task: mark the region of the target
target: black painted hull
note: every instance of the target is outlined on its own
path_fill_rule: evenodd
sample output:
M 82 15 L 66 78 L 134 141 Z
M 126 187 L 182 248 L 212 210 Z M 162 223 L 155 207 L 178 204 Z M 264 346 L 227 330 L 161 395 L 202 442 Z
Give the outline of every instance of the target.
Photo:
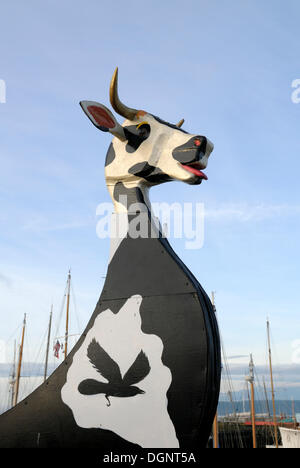
M 109 430 L 95 428 L 87 429 L 78 426 L 70 408 L 62 401 L 61 390 L 65 383 L 74 355 L 80 347 L 99 314 L 108 309 L 117 314 L 128 298 L 136 294 L 143 297 L 140 311 L 143 333 L 158 336 L 163 344 L 162 363 L 171 370 L 172 382 L 167 393 L 167 410 L 175 429 L 180 448 L 200 448 L 206 446 L 218 402 L 221 367 L 219 334 L 214 312 L 210 300 L 197 281 L 176 255 L 165 239 L 137 239 L 125 238 L 110 263 L 105 284 L 100 299 L 83 335 L 66 359 L 47 381 L 14 408 L 0 416 L 0 447 L 78 447 L 133 451 L 137 446 Z

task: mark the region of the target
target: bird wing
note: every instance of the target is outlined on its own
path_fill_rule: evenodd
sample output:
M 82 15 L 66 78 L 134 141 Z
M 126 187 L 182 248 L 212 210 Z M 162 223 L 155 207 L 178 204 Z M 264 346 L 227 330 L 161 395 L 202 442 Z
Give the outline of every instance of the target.
M 87 351 L 87 355 L 91 363 L 96 370 L 106 379 L 111 383 L 117 384 L 122 381 L 121 373 L 118 365 L 108 354 L 100 345 L 94 338 L 88 347 Z
M 145 378 L 149 373 L 151 368 L 150 367 L 149 361 L 146 355 L 143 351 L 141 351 L 132 365 L 128 370 L 126 373 L 123 378 L 123 384 L 129 386 L 130 386 L 139 382 Z

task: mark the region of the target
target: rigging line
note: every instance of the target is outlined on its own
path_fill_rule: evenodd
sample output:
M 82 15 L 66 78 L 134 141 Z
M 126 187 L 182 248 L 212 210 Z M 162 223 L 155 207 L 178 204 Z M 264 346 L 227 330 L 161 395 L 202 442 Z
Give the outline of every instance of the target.
M 280 401 L 278 409 L 280 413 L 282 412 L 288 415 L 290 411 L 290 406 L 288 403 L 289 398 L 288 397 L 288 392 L 287 385 L 284 374 L 280 369 L 279 360 L 278 350 L 273 335 L 271 327 L 269 329 L 271 348 L 272 348 L 273 364 L 273 369 L 275 369 L 273 376 L 274 388 L 280 388 L 283 393 L 284 393 L 285 397 L 281 398 L 278 402 Z M 275 390 L 274 394 L 277 391 Z M 275 366 L 274 364 L 275 361 Z
M 12 338 L 16 336 L 17 332 L 19 332 L 18 339 L 14 338 L 16 339 L 16 342 L 20 342 L 21 337 L 21 333 L 23 325 L 23 320 L 16 328 L 12 334 L 10 336 L 5 342 L 5 346 L 9 347 L 7 346 L 9 345 Z
M 43 363 L 38 361 L 40 360 L 41 362 L 42 357 L 42 349 L 44 345 L 46 339 L 47 329 L 44 333 L 44 334 L 41 341 L 40 346 L 33 362 L 35 364 L 36 364 L 35 372 L 37 375 L 30 376 L 31 380 L 31 391 L 32 391 L 39 385 L 38 380 L 41 376 L 40 373 L 42 373 L 42 367 L 40 371 L 39 368 L 38 364 L 42 364 Z
M 20 329 L 21 329 L 23 325 L 23 320 L 16 328 L 12 334 L 10 336 L 5 342 L 7 345 L 9 342 L 19 330 Z
M 267 412 L 269 418 L 271 417 L 271 413 L 270 408 L 268 396 L 267 389 L 265 382 L 265 377 L 263 377 L 264 392 L 264 396 L 266 408 L 266 412 Z
M 13 406 L 13 402 L 15 389 L 16 380 L 17 362 L 17 342 L 15 338 L 14 342 L 13 355 L 12 360 L 10 365 L 10 369 L 7 381 L 8 381 L 9 388 L 9 392 L 8 396 L 9 400 L 8 404 L 8 408 L 10 408 Z
M 59 316 L 56 323 L 56 327 L 54 335 L 53 334 L 54 339 L 58 336 L 61 323 L 63 313 L 65 306 L 66 299 L 68 287 L 68 285 L 66 284 L 63 297 L 61 306 Z
M 234 397 L 234 399 L 236 399 L 234 393 L 233 385 L 232 384 L 232 380 L 229 368 L 228 361 L 223 340 L 221 333 L 220 332 L 220 337 L 221 351 L 223 356 L 223 360 L 225 369 L 225 375 L 227 374 L 228 383 L 228 387 L 230 390 L 230 394 L 232 399 L 232 394 Z M 238 424 L 235 420 L 236 426 L 236 431 L 238 442 L 238 443 L 242 449 L 243 447 L 243 443 L 241 435 L 241 432 Z M 234 408 L 234 410 L 234 415 L 236 412 Z M 231 437 L 233 436 L 230 433 Z M 223 376 L 225 376 L 224 375 L 222 372 Z
M 289 398 L 288 395 L 287 383 L 284 374 L 280 368 L 280 364 L 279 358 L 278 351 L 275 340 L 274 341 L 272 330 L 270 326 L 270 338 L 272 350 L 273 360 L 274 363 L 275 361 L 275 365 L 273 365 L 273 368 L 275 368 L 276 372 L 274 372 L 274 385 L 276 388 L 276 380 L 275 378 L 277 373 L 278 378 L 280 378 L 280 387 L 283 392 L 284 392 L 285 396 L 281 402 L 281 410 L 283 405 L 284 412 L 288 414 L 289 410 L 290 412 L 290 407 L 288 403 Z M 279 387 L 278 380 L 277 382 L 277 388 Z M 276 367 L 279 367 L 279 369 L 276 370 Z
M 275 445 L 275 437 L 274 430 L 272 425 L 269 425 L 267 430 L 265 431 L 268 432 L 271 437 L 272 441 L 272 445 Z M 267 412 L 269 411 L 270 413 L 270 417 L 272 418 L 271 408 L 269 404 L 271 402 L 271 398 L 269 399 L 267 394 L 267 398 L 268 398 L 266 402 Z M 268 368 L 267 355 L 268 351 L 267 338 L 266 340 L 266 369 Z M 268 372 L 266 372 L 268 381 L 270 380 L 270 376 Z M 266 386 L 266 392 L 271 392 L 270 387 L 269 390 Z
M 41 355 L 41 353 L 44 343 L 47 330 L 44 333 L 44 334 L 41 339 L 39 347 L 38 346 L 36 354 L 32 354 L 33 358 L 32 360 L 30 359 L 29 350 L 28 348 L 27 354 L 29 357 L 28 362 L 33 363 L 31 364 L 36 364 L 40 363 L 38 361 Z M 33 343 L 34 342 L 30 340 L 30 335 L 29 337 L 30 331 L 28 334 L 27 332 L 26 342 L 29 341 Z M 33 353 L 34 351 L 32 350 L 31 352 Z
M 256 397 L 257 397 L 255 401 L 255 405 L 257 413 L 263 415 L 265 414 L 264 410 L 264 406 L 262 405 L 263 399 L 261 398 L 262 394 L 261 391 L 261 387 L 259 383 L 255 381 L 254 384 Z M 255 377 L 257 377 L 257 374 L 255 374 Z
M 73 286 L 73 282 L 71 282 L 71 293 L 73 301 L 75 313 L 77 324 L 78 330 L 80 333 L 82 329 L 81 326 L 78 313 L 77 305 L 76 301 L 75 294 Z
M 254 366 L 254 370 L 256 381 L 258 384 L 256 391 L 259 397 L 258 402 L 261 414 L 268 414 L 268 409 L 266 406 L 266 402 L 265 402 L 264 406 L 262 402 L 265 401 L 265 395 L 257 370 L 256 366 Z M 272 440 L 274 440 L 274 435 L 272 426 L 270 426 L 266 425 L 263 429 L 263 433 L 266 441 L 265 445 L 267 445 L 268 435 L 271 436 Z M 267 418 L 268 420 L 268 415 Z
M 230 384 L 229 379 L 227 383 L 228 387 L 227 398 L 229 397 L 229 401 L 233 410 L 233 418 L 231 417 L 232 418 L 229 417 L 228 425 L 229 429 L 229 435 L 232 443 L 233 445 L 234 437 L 237 437 L 237 441 L 240 446 L 243 446 L 242 441 L 240 433 L 240 430 L 235 416 L 236 412 L 232 395 L 233 395 L 233 390 Z M 231 430 L 234 426 L 235 428 L 235 433 Z
M 264 408 L 262 404 L 264 398 L 262 398 L 263 393 L 262 388 L 262 386 L 260 380 L 255 364 L 254 365 L 255 384 L 255 390 L 258 397 L 257 399 L 257 403 L 261 414 L 264 414 Z
M 30 331 L 25 337 L 25 357 L 28 356 L 27 363 L 24 359 L 24 365 L 26 362 L 27 366 L 24 370 L 24 378 L 26 381 L 26 383 L 24 379 L 24 384 L 25 389 L 24 390 L 28 392 L 28 394 L 32 392 L 39 384 L 38 380 L 40 376 L 39 375 L 39 368 L 38 364 L 39 364 L 38 360 L 41 354 L 41 352 L 45 339 L 45 335 L 42 339 L 40 346 L 36 355 L 33 355 L 33 349 L 29 347 L 29 343 L 32 342 L 29 335 Z M 33 359 L 32 356 L 36 356 Z
M 20 391 L 19 395 L 18 402 L 22 401 L 30 391 L 28 391 L 28 389 L 30 382 L 28 378 L 26 376 L 31 374 L 32 369 L 30 361 L 28 331 L 28 319 L 27 321 L 27 325 L 26 332 L 24 338 L 24 345 L 23 358 L 21 371 L 20 378 Z
M 222 337 L 220 335 L 221 346 L 223 357 L 223 358 L 225 373 L 227 376 L 228 382 L 228 386 L 232 401 L 231 402 L 233 407 L 234 415 L 234 424 L 236 427 L 236 431 L 238 442 L 239 443 L 241 448 L 243 448 L 243 442 L 242 440 L 240 428 L 238 424 L 237 420 L 235 416 L 236 415 L 236 411 L 234 406 L 233 399 L 235 400 L 236 399 L 235 394 L 232 383 L 232 379 L 229 368 L 228 361 Z
M 269 392 L 271 391 L 270 386 L 271 388 L 271 381 L 269 367 L 269 356 L 268 358 L 269 352 L 269 348 L 267 335 L 265 335 L 265 364 L 267 377 L 266 380 L 269 386 Z M 272 432 L 273 437 L 273 441 L 275 444 L 275 439 L 274 432 Z M 273 408 L 271 411 L 271 415 L 272 417 Z M 271 397 L 269 401 L 271 401 L 272 397 Z
M 223 360 L 224 364 L 225 374 L 227 375 L 228 383 L 228 387 L 232 395 L 233 394 L 234 394 L 233 384 L 232 383 L 232 379 L 229 367 L 227 358 L 223 344 L 222 343 Z M 235 409 L 234 410 L 235 412 Z
M 11 391 L 11 390 L 9 382 L 8 380 L 4 385 L 3 392 L 1 392 L 1 398 L 0 415 L 10 407 Z

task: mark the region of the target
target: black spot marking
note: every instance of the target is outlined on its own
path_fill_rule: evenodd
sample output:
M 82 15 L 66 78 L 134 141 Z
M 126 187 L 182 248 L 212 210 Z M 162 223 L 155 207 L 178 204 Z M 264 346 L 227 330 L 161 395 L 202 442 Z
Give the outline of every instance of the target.
M 142 191 L 139 187 L 130 188 L 126 188 L 122 182 L 117 182 L 114 188 L 113 196 L 116 201 L 124 205 L 127 210 L 128 210 L 131 205 L 138 203 L 145 204 L 145 202 Z
M 166 174 L 158 167 L 153 166 L 149 165 L 145 160 L 144 162 L 138 163 L 131 167 L 128 171 L 130 173 L 143 178 L 149 182 L 155 184 L 163 183 L 169 181 L 173 180 L 170 176 Z
M 187 132 L 181 128 L 180 128 L 175 125 L 165 121 L 158 117 L 152 114 L 150 114 L 156 121 L 171 128 L 175 129 L 182 132 L 183 133 L 188 134 L 188 132 Z
M 128 212 L 128 230 L 127 237 L 134 239 L 138 237 L 148 239 L 157 236 L 157 222 L 156 218 L 149 223 L 148 221 L 151 215 L 145 201 L 142 190 L 138 187 L 131 188 L 129 189 L 124 186 L 122 182 L 118 182 L 115 186 L 114 191 L 114 199 L 125 207 Z M 113 310 L 114 314 L 120 310 Z M 159 231 L 158 236 L 162 235 Z
M 203 156 L 204 158 L 206 150 L 207 142 L 206 137 L 200 136 L 196 136 L 198 137 L 193 137 L 184 144 L 177 147 L 172 151 L 172 155 L 174 159 L 175 159 L 181 163 L 185 164 L 200 161 Z M 200 146 L 195 145 L 195 140 L 200 140 L 201 142 Z
M 149 165 L 145 160 L 144 162 L 138 163 L 131 167 L 128 171 L 131 174 L 133 174 L 139 177 L 141 177 L 145 178 L 149 175 L 154 171 L 155 171 L 156 167 L 154 166 Z
M 123 127 L 125 135 L 128 141 L 126 145 L 126 150 L 128 153 L 132 153 L 136 151 L 143 142 L 149 137 L 150 133 L 150 127 L 148 124 L 144 124 L 137 128 L 137 126 L 133 125 L 125 127 Z
M 112 143 L 111 143 L 108 150 L 106 155 L 105 166 L 107 166 L 112 163 L 115 158 L 115 151 Z
M 146 177 L 146 180 L 151 183 L 156 184 L 154 185 L 158 184 L 174 180 L 170 176 L 166 174 L 161 172 L 156 174 L 154 173 L 149 176 Z

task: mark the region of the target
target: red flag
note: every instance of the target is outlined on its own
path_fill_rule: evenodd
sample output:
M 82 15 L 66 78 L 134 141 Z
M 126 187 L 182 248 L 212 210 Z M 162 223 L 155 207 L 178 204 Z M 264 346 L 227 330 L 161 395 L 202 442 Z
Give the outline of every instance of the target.
M 54 352 L 54 356 L 57 358 L 59 358 L 59 356 L 60 344 L 58 340 L 57 341 L 54 347 L 53 348 Z

